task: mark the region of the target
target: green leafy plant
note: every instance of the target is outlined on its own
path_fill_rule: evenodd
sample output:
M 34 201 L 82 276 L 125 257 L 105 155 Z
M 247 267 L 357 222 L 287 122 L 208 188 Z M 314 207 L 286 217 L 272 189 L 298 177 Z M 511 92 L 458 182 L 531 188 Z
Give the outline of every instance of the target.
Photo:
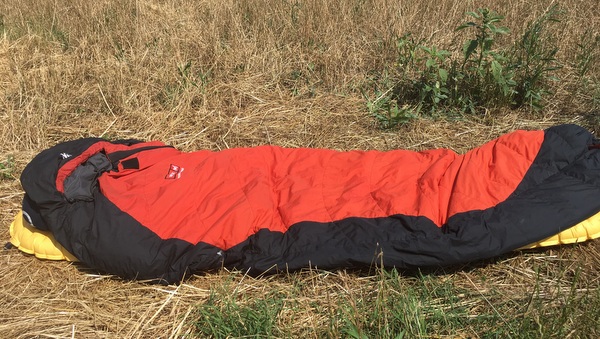
M 368 94 L 363 90 L 363 95 L 367 102 L 367 108 L 371 114 L 375 117 L 379 124 L 383 128 L 388 128 L 404 124 L 415 118 L 417 109 L 408 105 L 404 106 L 398 106 L 397 95 L 392 92 L 397 86 L 392 82 L 391 78 L 384 73 L 383 79 L 379 81 L 375 81 L 375 87 L 374 92 L 375 96 L 374 100 L 370 100 Z
M 544 15 L 533 21 L 520 39 L 509 48 L 496 48 L 498 37 L 509 34 L 509 29 L 501 25 L 503 16 L 489 9 L 481 9 L 466 13 L 470 20 L 457 27 L 456 31 L 467 31 L 475 33 L 462 44 L 462 59 L 454 57 L 450 51 L 433 46 L 426 45 L 422 40 L 416 41 L 411 34 L 403 34 L 396 42 L 397 61 L 393 68 L 384 70 L 384 76 L 376 77 L 374 88 L 370 96 L 365 94 L 368 109 L 382 127 L 387 128 L 406 123 L 419 115 L 446 116 L 456 113 L 468 113 L 475 114 L 485 107 L 520 107 L 525 106 L 537 109 L 542 108 L 544 96 L 549 93 L 547 81 L 557 79 L 551 74 L 560 68 L 555 57 L 558 50 L 544 34 L 548 23 L 557 21 L 560 13 L 556 7 L 551 7 Z M 584 60 L 581 67 L 590 67 Z
M 14 157 L 10 154 L 6 159 L 6 160 L 0 162 L 0 179 L 15 179 L 15 177 L 13 174 L 15 167 Z
M 514 88 L 516 84 L 513 78 L 513 74 L 507 64 L 508 60 L 501 51 L 494 50 L 494 43 L 498 35 L 509 33 L 509 28 L 497 25 L 504 17 L 488 9 L 478 9 L 477 12 L 466 13 L 477 21 L 469 21 L 459 26 L 456 30 L 475 29 L 475 38 L 467 41 L 463 47 L 463 60 L 460 70 L 460 82 L 469 88 L 469 93 L 463 93 L 469 96 L 468 105 L 473 110 L 473 104 L 490 103 L 503 104 L 511 101 L 511 97 L 515 92 Z
M 478 12 L 469 12 L 466 14 L 481 22 L 478 23 L 471 21 L 464 23 L 455 30 L 459 31 L 468 28 L 472 28 L 476 29 L 476 37 L 467 41 L 463 46 L 464 58 L 462 66 L 463 70 L 469 62 L 475 62 L 475 69 L 481 69 L 485 64 L 489 63 L 489 59 L 498 57 L 498 53 L 492 51 L 492 47 L 494 40 L 494 36 L 498 34 L 505 34 L 509 33 L 508 27 L 496 26 L 495 23 L 500 22 L 504 17 L 488 9 L 478 9 Z M 475 55 L 474 59 L 470 58 Z
M 539 109 L 543 107 L 543 97 L 550 92 L 546 83 L 549 80 L 559 80 L 550 73 L 561 68 L 557 61 L 556 56 L 558 49 L 544 33 L 549 23 L 558 22 L 561 12 L 555 4 L 541 16 L 528 25 L 528 27 L 519 41 L 515 44 L 511 61 L 515 70 L 515 79 L 517 83 L 516 92 L 514 99 L 514 105 L 518 107 L 526 105 L 535 109 Z
M 406 76 L 407 71 L 415 68 L 418 58 L 418 53 L 423 43 L 423 40 L 415 40 L 411 33 L 406 33 L 397 39 L 396 44 L 397 61 L 396 59 L 395 69 L 399 71 L 406 71 L 402 74 Z
M 425 58 L 425 69 L 421 72 L 421 77 L 416 84 L 419 89 L 419 102 L 430 107 L 432 111 L 435 111 L 439 105 L 449 98 L 450 92 L 447 86 L 448 82 L 448 72 L 445 68 L 450 52 L 443 50 L 439 50 L 435 47 L 420 46 L 420 49 L 426 53 Z

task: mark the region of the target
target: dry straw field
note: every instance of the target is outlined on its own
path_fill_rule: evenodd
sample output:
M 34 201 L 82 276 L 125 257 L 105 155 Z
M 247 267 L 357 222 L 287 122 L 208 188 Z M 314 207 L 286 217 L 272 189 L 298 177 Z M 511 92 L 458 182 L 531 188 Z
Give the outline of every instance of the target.
M 596 0 L 548 1 L 505 0 L 501 1 L 361 0 L 336 1 L 298 0 L 178 0 L 16 1 L 0 1 L 0 240 L 9 241 L 8 225 L 19 209 L 22 192 L 18 179 L 22 169 L 35 154 L 59 141 L 82 137 L 159 139 L 186 151 L 272 144 L 290 147 L 324 147 L 338 149 L 423 149 L 445 147 L 460 153 L 511 130 L 543 128 L 565 122 L 581 124 L 600 135 L 600 10 Z M 443 270 L 412 272 L 372 269 L 358 272 L 314 270 L 252 279 L 239 272 L 213 272 L 193 277 L 178 286 L 159 286 L 122 280 L 90 271 L 81 265 L 59 262 L 44 262 L 13 250 L 0 251 L 0 336 L 4 338 L 297 337 L 401 338 L 490 337 L 600 337 L 600 240 L 583 244 L 516 253 L 491 261 Z M 463 45 L 475 31 L 454 29 L 469 19 L 464 13 L 487 7 L 506 17 L 501 22 L 511 33 L 496 35 L 492 49 L 508 49 L 525 33 L 532 22 L 555 7 L 560 22 L 548 22 L 539 43 L 558 48 L 551 64 L 560 68 L 542 72 L 541 109 L 503 105 L 498 100 L 476 106 L 474 113 L 441 107 L 417 110 L 418 102 L 401 95 L 402 90 L 386 91 L 385 85 L 400 83 L 399 41 L 411 32 L 410 40 L 450 52 L 448 58 L 460 59 Z M 384 129 L 374 115 L 392 113 L 406 118 L 401 125 Z M 377 106 L 384 98 L 398 106 Z M 426 72 L 413 65 L 413 76 Z

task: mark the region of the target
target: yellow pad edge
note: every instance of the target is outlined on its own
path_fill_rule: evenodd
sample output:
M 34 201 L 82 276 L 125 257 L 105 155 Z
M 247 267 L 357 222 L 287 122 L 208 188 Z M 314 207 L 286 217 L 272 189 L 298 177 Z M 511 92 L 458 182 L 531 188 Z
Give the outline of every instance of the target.
M 58 243 L 50 232 L 42 231 L 35 228 L 23 219 L 22 212 L 19 212 L 10 226 L 11 243 L 25 253 L 34 255 L 39 259 L 56 260 L 79 261 L 74 256 Z M 598 213 L 572 227 L 552 236 L 535 243 L 522 247 L 518 250 L 531 249 L 566 244 L 580 243 L 589 240 L 600 238 L 600 211 Z
M 40 259 L 56 260 L 79 261 L 70 253 L 59 243 L 56 240 L 50 232 L 38 230 L 23 219 L 22 210 L 16 216 L 9 229 L 11 238 L 10 242 L 24 253 L 31 254 Z

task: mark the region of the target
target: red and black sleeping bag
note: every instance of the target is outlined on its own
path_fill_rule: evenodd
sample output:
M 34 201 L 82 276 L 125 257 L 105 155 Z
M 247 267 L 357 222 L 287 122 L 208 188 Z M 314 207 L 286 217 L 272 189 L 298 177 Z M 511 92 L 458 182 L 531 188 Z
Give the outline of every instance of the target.
M 159 142 L 117 141 L 89 138 L 62 143 L 40 153 L 24 170 L 21 180 L 25 193 L 22 210 L 35 227 L 51 232 L 68 251 L 91 268 L 129 278 L 176 282 L 188 274 L 223 267 L 240 269 L 257 275 L 264 272 L 291 271 L 310 266 L 326 269 L 354 267 L 382 263 L 387 267 L 407 268 L 451 265 L 497 256 L 560 232 L 600 211 L 600 150 L 595 147 L 599 142 L 587 131 L 575 125 L 562 125 L 542 131 L 515 131 L 462 155 L 443 149 L 418 152 L 404 150 L 343 152 L 325 149 L 283 148 L 271 146 L 185 153 Z

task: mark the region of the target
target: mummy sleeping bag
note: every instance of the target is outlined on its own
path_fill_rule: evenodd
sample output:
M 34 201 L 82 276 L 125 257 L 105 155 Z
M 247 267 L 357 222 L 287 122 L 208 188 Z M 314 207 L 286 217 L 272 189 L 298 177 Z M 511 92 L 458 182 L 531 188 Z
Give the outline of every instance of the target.
M 374 264 L 400 268 L 445 266 L 493 257 L 541 241 L 586 220 L 600 220 L 600 142 L 584 129 L 574 125 L 562 125 L 539 131 L 518 131 L 508 134 L 461 155 L 445 149 L 422 151 L 337 151 L 325 149 L 284 148 L 271 146 L 185 153 L 159 142 L 117 141 L 89 138 L 61 143 L 37 155 L 22 172 L 21 183 L 26 193 L 23 202 L 23 219 L 41 232 L 49 232 L 70 255 L 94 269 L 132 279 L 149 279 L 168 283 L 177 282 L 189 274 L 223 267 L 248 271 L 253 274 L 295 270 L 311 266 L 326 269 L 357 267 Z

